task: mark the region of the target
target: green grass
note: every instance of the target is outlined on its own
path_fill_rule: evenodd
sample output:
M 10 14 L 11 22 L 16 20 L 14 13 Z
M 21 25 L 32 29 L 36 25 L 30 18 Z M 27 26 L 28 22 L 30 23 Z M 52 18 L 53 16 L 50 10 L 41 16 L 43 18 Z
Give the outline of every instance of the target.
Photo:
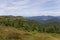
M 15 29 L 17 28 L 10 27 L 0 26 L 0 40 L 60 40 L 60 34 L 56 34 L 46 33 L 39 33 L 35 31 L 36 32 L 28 32 L 20 30 Z

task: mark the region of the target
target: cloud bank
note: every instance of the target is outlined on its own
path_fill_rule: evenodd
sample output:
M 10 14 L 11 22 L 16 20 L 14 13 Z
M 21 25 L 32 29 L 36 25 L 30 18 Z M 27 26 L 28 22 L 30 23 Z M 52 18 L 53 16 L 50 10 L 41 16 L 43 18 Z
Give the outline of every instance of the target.
M 18 16 L 16 15 L 23 16 L 36 16 L 47 15 L 60 16 L 60 0 L 0 0 L 0 15 L 13 15 Z

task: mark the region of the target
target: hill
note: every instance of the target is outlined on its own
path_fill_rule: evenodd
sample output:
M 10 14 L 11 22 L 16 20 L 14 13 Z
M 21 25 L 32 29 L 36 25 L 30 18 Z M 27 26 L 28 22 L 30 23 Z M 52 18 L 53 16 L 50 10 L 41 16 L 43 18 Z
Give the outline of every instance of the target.
M 35 33 L 29 32 L 18 30 L 17 29 L 13 27 L 1 26 L 0 27 L 0 40 L 60 40 L 60 34 L 54 34 L 42 33 Z
M 58 21 L 59 20 L 60 22 L 60 16 L 33 16 L 31 17 L 25 17 L 28 19 L 37 21 L 43 23 L 48 23 L 52 21 Z
M 30 32 L 34 32 L 47 33 L 58 33 L 59 35 L 60 31 L 60 21 L 56 19 L 55 21 L 54 18 L 52 22 L 51 20 L 49 21 L 47 22 L 49 23 L 42 24 L 41 22 L 33 21 L 35 20 L 30 20 L 20 16 L 10 16 L 12 17 L 8 16 L 0 16 L 0 26 L 8 26 L 16 28 L 16 29 L 25 31 Z M 56 20 L 57 20 L 57 21 L 56 22 Z
M 35 21 L 27 19 L 23 17 L 19 16 L 11 16 L 13 17 L 7 16 L 0 16 L 0 25 L 3 26 L 11 26 L 16 28 L 20 30 L 31 31 L 37 30 L 38 26 L 39 28 L 41 24 Z

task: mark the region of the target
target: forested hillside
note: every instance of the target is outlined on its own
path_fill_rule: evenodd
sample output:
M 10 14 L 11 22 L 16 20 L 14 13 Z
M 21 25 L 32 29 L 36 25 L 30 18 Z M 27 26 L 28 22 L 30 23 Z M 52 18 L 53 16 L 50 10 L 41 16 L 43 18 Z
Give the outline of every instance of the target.
M 25 30 L 23 31 L 33 32 L 31 31 L 36 32 L 34 31 L 38 32 L 51 33 L 60 33 L 60 22 L 54 21 L 52 21 L 46 24 L 43 24 L 39 22 L 32 20 L 30 20 L 20 16 L 0 16 L 0 26 L 8 26 L 16 28 L 19 30 Z
M 13 16 L 14 17 L 6 16 L 0 16 L 0 25 L 3 26 L 9 26 L 14 27 L 21 30 L 30 31 L 39 30 L 36 28 L 40 27 L 40 23 L 39 23 L 35 21 L 26 19 L 20 16 L 15 16 L 17 17 Z

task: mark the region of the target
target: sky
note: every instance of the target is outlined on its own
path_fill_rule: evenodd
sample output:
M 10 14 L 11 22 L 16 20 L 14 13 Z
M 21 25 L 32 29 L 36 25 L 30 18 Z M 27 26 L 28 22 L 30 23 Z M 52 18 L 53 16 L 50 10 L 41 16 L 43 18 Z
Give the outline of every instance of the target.
M 55 16 L 60 16 L 60 0 L 0 0 L 0 15 L 8 15 L 21 16 L 39 16 L 43 15 L 48 16 L 48 15 Z

